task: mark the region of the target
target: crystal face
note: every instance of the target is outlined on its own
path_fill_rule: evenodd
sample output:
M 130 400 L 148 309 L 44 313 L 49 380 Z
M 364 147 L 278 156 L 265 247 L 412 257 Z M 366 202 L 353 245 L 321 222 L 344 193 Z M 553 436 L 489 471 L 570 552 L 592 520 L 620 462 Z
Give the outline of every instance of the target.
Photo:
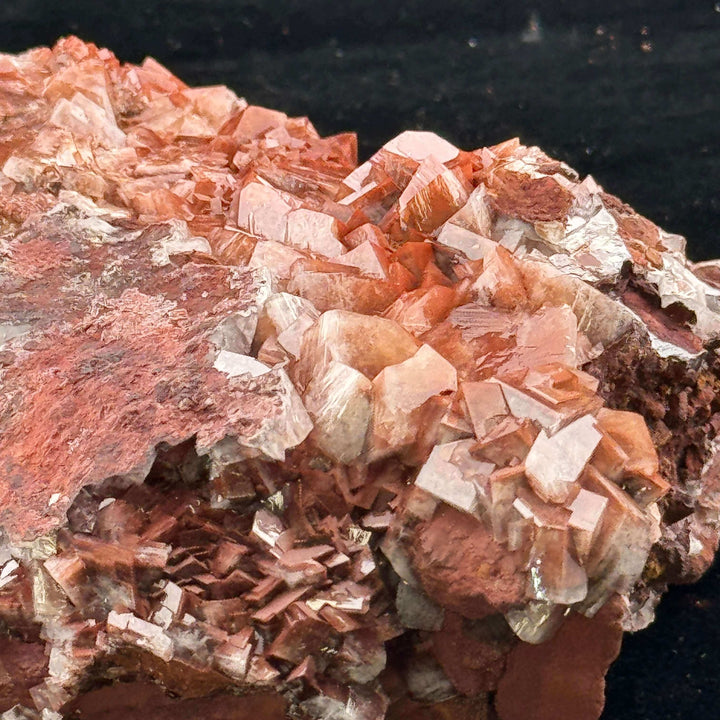
M 110 52 L 68 37 L 55 46 L 0 58 L 0 477 L 0 647 L 0 713 L 9 718 L 102 717 L 102 708 L 126 708 L 129 719 L 156 707 L 188 716 L 377 720 L 408 717 L 595 720 L 602 709 L 604 674 L 618 652 L 623 631 L 645 627 L 667 583 L 696 579 L 710 565 L 718 543 L 720 375 L 716 352 L 720 323 L 717 265 L 688 263 L 683 244 L 562 163 L 516 140 L 467 152 L 428 131 L 404 131 L 358 167 L 353 134 L 321 138 L 308 120 L 250 105 L 224 87 L 191 89 L 150 58 L 139 66 L 121 64 Z

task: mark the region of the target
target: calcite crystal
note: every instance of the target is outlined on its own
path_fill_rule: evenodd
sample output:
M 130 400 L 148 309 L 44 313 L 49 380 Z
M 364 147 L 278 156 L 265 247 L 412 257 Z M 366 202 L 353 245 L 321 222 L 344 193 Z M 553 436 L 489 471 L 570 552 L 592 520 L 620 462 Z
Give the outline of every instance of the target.
M 322 139 L 308 120 L 250 105 L 225 87 L 189 88 L 153 60 L 123 66 L 110 52 L 68 37 L 53 47 L 0 58 L 0 523 L 0 713 L 10 718 L 295 718 L 345 720 L 419 719 L 594 720 L 602 711 L 605 671 L 618 653 L 623 631 L 646 627 L 667 584 L 695 580 L 709 567 L 718 544 L 720 271 L 715 263 L 688 263 L 682 237 L 669 235 L 571 168 L 516 140 L 466 153 L 430 132 L 404 132 L 359 166 L 352 133 Z

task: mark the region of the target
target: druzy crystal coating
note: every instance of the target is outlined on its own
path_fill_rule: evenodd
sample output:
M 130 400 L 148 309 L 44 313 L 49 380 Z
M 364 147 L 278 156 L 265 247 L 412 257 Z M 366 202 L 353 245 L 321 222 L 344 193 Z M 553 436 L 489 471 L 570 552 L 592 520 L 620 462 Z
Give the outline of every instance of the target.
M 593 720 L 602 712 L 604 674 L 619 650 L 622 632 L 645 628 L 667 583 L 696 579 L 709 565 L 717 546 L 718 486 L 715 436 L 720 427 L 716 347 L 720 327 L 718 267 L 686 260 L 683 239 L 667 233 L 564 164 L 516 140 L 468 152 L 427 131 L 405 131 L 359 165 L 354 134 L 321 138 L 308 120 L 250 105 L 225 87 L 189 88 L 155 61 L 123 66 L 110 52 L 68 37 L 53 47 L 0 58 L 0 337 L 0 616 L 7 631 L 0 640 L 2 718 L 102 717 L 109 707 L 129 718 L 148 715 L 378 720 L 405 717 Z

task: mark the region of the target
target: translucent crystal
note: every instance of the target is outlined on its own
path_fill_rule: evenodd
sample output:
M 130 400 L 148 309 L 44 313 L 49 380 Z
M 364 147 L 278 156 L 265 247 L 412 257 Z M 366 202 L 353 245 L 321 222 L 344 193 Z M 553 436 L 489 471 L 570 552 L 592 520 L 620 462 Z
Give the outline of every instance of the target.
M 618 225 L 612 215 L 605 209 L 601 207 L 588 218 L 578 215 L 571 215 L 567 221 L 566 229 L 555 237 L 547 233 L 541 233 L 544 240 L 557 251 L 570 254 L 578 267 L 574 273 L 591 281 L 616 279 L 624 264 L 631 262 L 631 256 L 618 232 Z
M 386 648 L 369 634 L 355 633 L 345 634 L 338 654 L 339 668 L 344 678 L 351 683 L 355 684 L 364 685 L 371 683 L 385 668 L 387 660 Z
M 52 679 L 47 679 L 39 685 L 30 688 L 29 692 L 34 704 L 41 712 L 46 709 L 50 710 L 54 713 L 60 710 L 70 699 L 70 694 L 56 681 Z
M 83 94 L 77 92 L 70 100 L 63 98 L 59 99 L 53 109 L 48 122 L 53 125 L 70 130 L 74 134 L 81 137 L 91 135 L 108 148 L 118 147 L 124 145 L 126 141 L 125 133 L 117 126 L 114 115 L 101 106 L 93 102 Z
M 249 642 L 243 645 L 237 645 L 231 642 L 226 642 L 214 651 L 214 660 L 219 670 L 237 682 L 241 682 L 245 679 L 248 669 L 252 650 L 252 646 Z
M 444 612 L 442 608 L 431 601 L 424 593 L 405 582 L 401 581 L 398 585 L 396 597 L 396 604 L 400 620 L 404 627 L 428 631 L 437 631 L 442 627 Z
M 280 519 L 275 515 L 264 509 L 260 509 L 255 514 L 253 522 L 252 533 L 259 539 L 271 546 L 274 546 L 285 529 Z
M 461 390 L 473 427 L 474 432 L 477 438 L 482 438 L 510 412 L 502 390 L 498 383 L 486 382 L 466 382 L 461 384 Z
M 435 447 L 415 480 L 415 485 L 437 498 L 465 512 L 472 514 L 478 511 L 479 496 L 481 489 L 494 468 L 490 463 L 474 460 L 469 453 L 474 444 L 472 440 L 461 440 Z
M 186 223 L 180 219 L 168 223 L 169 232 L 158 240 L 157 246 L 153 249 L 151 255 L 153 262 L 161 266 L 170 265 L 172 255 L 195 252 L 211 255 L 212 249 L 208 241 L 204 238 L 193 236 L 189 233 Z
M 404 131 L 383 146 L 388 151 L 410 158 L 420 163 L 432 154 L 440 163 L 446 163 L 456 158 L 459 152 L 458 148 L 453 145 L 443 138 L 434 133 L 426 131 Z
M 520 490 L 526 482 L 523 465 L 517 465 L 496 469 L 490 475 L 488 486 L 488 496 L 489 516 L 495 540 L 499 542 L 508 542 L 508 525 L 511 519 L 511 509 L 518 496 Z M 518 542 L 514 547 L 520 547 Z
M 83 587 L 86 570 L 85 562 L 75 553 L 67 555 L 52 557 L 45 561 L 44 568 L 72 602 L 79 607 L 83 605 L 84 599 Z
M 305 405 L 314 422 L 314 438 L 319 448 L 335 460 L 342 463 L 349 463 L 358 457 L 363 451 L 372 413 L 372 383 L 360 372 L 349 366 L 339 362 L 330 362 L 325 371 L 310 382 L 304 396 Z
M 303 342 L 305 334 L 310 328 L 314 326 L 316 318 L 308 314 L 300 317 L 284 330 L 277 336 L 277 343 L 295 359 L 300 357 Z
M 404 293 L 391 305 L 385 313 L 385 317 L 394 320 L 417 338 L 428 332 L 450 312 L 457 302 L 456 294 L 452 289 L 440 285 L 421 289 Z
M 317 594 L 315 597 L 308 601 L 309 607 L 316 611 L 322 609 L 323 606 L 328 605 L 332 607 L 352 614 L 356 613 L 363 614 L 367 612 L 369 608 L 370 593 L 368 589 L 363 586 L 351 581 L 344 581 L 335 585 L 331 590 Z
M 535 537 L 530 556 L 530 569 L 529 590 L 531 597 L 543 601 L 565 605 L 570 605 L 584 600 L 588 592 L 588 579 L 585 571 L 572 556 L 569 533 L 567 527 L 540 527 L 536 529 Z
M 717 261 L 695 265 L 686 260 L 683 238 L 670 235 L 561 163 L 515 139 L 467 153 L 425 130 L 402 133 L 358 167 L 357 140 L 350 132 L 323 139 L 309 120 L 248 104 L 224 87 L 189 88 L 151 58 L 136 66 L 121 63 L 109 52 L 71 37 L 18 56 L 0 55 L 3 152 L 0 179 L 0 384 L 0 624 L 6 629 L 0 673 L 8 720 L 82 712 L 122 679 L 149 678 L 199 714 L 232 715 L 233 690 L 257 717 L 297 714 L 324 720 L 382 720 L 385 716 L 565 718 L 575 700 L 591 720 L 600 710 L 603 674 L 618 648 L 621 627 L 636 630 L 649 623 L 664 583 L 697 578 L 710 565 L 717 542 L 718 373 L 712 347 L 720 332 L 720 275 Z
M 478 302 L 509 310 L 524 307 L 527 303 L 527 295 L 523 285 L 522 278 L 510 253 L 504 248 L 497 246 L 486 249 L 483 255 L 483 268 L 472 286 L 472 295 Z M 529 325 L 524 325 L 519 329 L 517 340 L 520 345 L 532 346 L 533 342 L 523 337 L 525 329 Z M 544 337 L 543 350 L 547 349 L 549 339 Z M 538 319 L 534 318 L 533 329 L 539 324 Z M 541 335 L 543 327 L 539 328 Z
M 438 241 L 449 226 L 454 225 L 467 229 L 485 238 L 492 238 L 492 229 L 493 213 L 487 195 L 487 189 L 484 184 L 480 184 L 471 193 L 466 203 L 449 220 L 442 228 Z M 472 257 L 465 252 L 470 259 L 478 259 Z
M 316 696 L 303 701 L 301 705 L 303 710 L 308 716 L 317 720 L 356 720 L 355 716 L 349 712 L 346 704 L 338 700 L 324 696 Z
M 550 638 L 561 624 L 564 616 L 565 607 L 543 600 L 532 600 L 522 608 L 510 611 L 504 616 L 513 631 L 522 641 L 533 644 L 539 644 Z
M 131 613 L 118 614 L 112 610 L 108 617 L 108 627 L 121 632 L 122 636 L 129 641 L 150 652 L 166 662 L 170 661 L 174 655 L 172 639 L 166 634 L 162 628 L 155 624 L 144 620 Z
M 571 514 L 568 524 L 571 529 L 578 558 L 583 563 L 588 557 L 595 538 L 599 531 L 601 522 L 608 502 L 607 498 L 581 488 L 569 507 Z
M 478 260 L 484 258 L 486 254 L 494 249 L 495 243 L 486 237 L 474 231 L 451 222 L 443 224 L 441 231 L 438 235 L 437 242 L 449 248 L 460 251 L 470 260 Z
M 258 182 L 250 182 L 242 188 L 239 195 L 238 214 L 238 227 L 246 230 L 252 234 L 281 243 L 285 242 L 288 223 L 288 216 L 291 210 L 299 204 L 276 190 L 272 186 Z
M 390 365 L 379 373 L 373 381 L 374 405 L 372 425 L 372 453 L 376 457 L 404 448 L 412 442 L 416 434 L 420 420 L 418 412 L 421 407 L 431 396 L 457 390 L 457 373 L 452 365 L 428 345 L 423 345 L 411 358 L 395 365 Z
M 720 331 L 720 321 L 717 313 L 708 307 L 708 297 L 711 305 L 716 304 L 713 299 L 714 294 L 704 281 L 697 278 L 685 264 L 684 260 L 667 253 L 662 256 L 662 267 L 658 269 L 652 269 L 647 274 L 648 280 L 657 286 L 661 307 L 669 307 L 674 303 L 678 303 L 694 313 L 695 319 L 693 324 L 696 331 L 703 338 L 715 337 Z
M 554 433 L 560 428 L 564 421 L 563 415 L 527 394 L 501 381 L 499 384 L 502 389 L 505 400 L 512 415 L 518 418 L 526 418 L 535 421 L 550 434 Z
M 335 257 L 341 255 L 345 252 L 345 248 L 339 239 L 338 222 L 333 216 L 311 210 L 301 208 L 290 212 L 287 217 L 286 243 L 300 249 L 306 249 L 327 257 Z
M 474 447 L 474 451 L 477 457 L 484 459 L 499 466 L 514 466 L 518 464 L 524 462 L 537 436 L 537 430 L 529 420 L 519 420 L 511 416 L 503 419 L 488 432 L 484 436 Z
M 253 270 L 252 277 L 255 290 L 252 306 L 237 312 L 228 313 L 215 327 L 210 335 L 210 339 L 218 349 L 246 355 L 250 352 L 252 341 L 256 331 L 260 311 L 271 292 L 272 277 L 265 267 Z
M 265 374 L 272 369 L 250 356 L 231 352 L 222 349 L 218 354 L 213 366 L 217 370 L 224 373 L 230 377 L 245 375 L 252 377 L 256 377 Z
M 593 544 L 592 549 L 584 565 L 591 580 L 587 599 L 582 607 L 585 613 L 592 615 L 599 609 L 613 591 L 623 592 L 629 590 L 643 571 L 658 525 L 658 519 L 651 514 L 640 509 L 630 496 L 589 465 L 582 478 L 582 486 L 589 491 L 608 499 L 601 528 Z
M 412 697 L 423 702 L 438 702 L 454 696 L 457 692 L 439 664 L 432 656 L 425 655 L 411 657 L 407 669 L 407 682 L 409 691 Z
M 590 415 L 586 415 L 563 428 L 550 437 L 541 430 L 525 460 L 525 472 L 533 488 L 543 500 L 561 503 L 568 499 L 573 485 L 577 481 L 599 442 L 602 434 L 595 428 L 595 419 Z
M 466 202 L 469 194 L 467 189 L 454 173 L 433 156 L 429 155 L 422 162 L 398 200 L 398 209 L 402 222 L 423 231 L 431 231 L 437 228 Z
M 260 268 L 273 267 L 276 280 L 288 280 L 291 275 L 291 267 L 297 260 L 303 257 L 301 253 L 279 241 L 269 240 L 259 240 L 255 245 L 252 254 L 248 263 L 248 267 L 253 268 Z
M 311 378 L 324 371 L 325 366 L 334 360 L 358 370 L 371 380 L 385 367 L 402 362 L 412 356 L 418 348 L 418 342 L 406 331 L 391 320 L 338 310 L 324 312 L 317 325 L 308 332 L 304 339 L 297 373 L 304 386 Z
M 624 483 L 629 489 L 635 500 L 644 506 L 661 498 L 669 489 L 669 485 L 661 476 L 657 452 L 644 419 L 636 413 L 602 408 L 598 414 L 598 427 L 602 430 L 618 445 L 623 456 Z
M 291 327 L 300 317 L 308 317 L 315 320 L 319 317 L 319 313 L 309 301 L 288 293 L 282 292 L 270 295 L 265 302 L 259 317 L 255 340 L 255 344 L 259 345 L 272 335 L 278 336 Z
M 0 714 L 0 720 L 36 720 L 37 716 L 37 713 L 29 708 L 18 704 Z
M 388 275 L 388 262 L 384 251 L 377 245 L 370 241 L 365 241 L 342 256 L 336 259 L 336 262 L 356 268 L 361 271 L 364 275 L 381 279 L 387 279 Z
M 274 411 L 261 426 L 249 435 L 242 438 L 243 444 L 261 451 L 271 458 L 284 459 L 285 451 L 300 444 L 312 430 L 312 422 L 297 391 L 283 369 L 273 369 L 257 378 L 257 380 L 268 379 L 268 383 L 275 391 Z

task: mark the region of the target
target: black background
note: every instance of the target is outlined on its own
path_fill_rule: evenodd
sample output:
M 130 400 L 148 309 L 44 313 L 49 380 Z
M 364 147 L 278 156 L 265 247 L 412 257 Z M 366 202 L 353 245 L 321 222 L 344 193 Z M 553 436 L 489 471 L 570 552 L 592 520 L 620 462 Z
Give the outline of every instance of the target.
M 190 84 L 226 84 L 249 101 L 311 118 L 321 134 L 357 130 L 362 160 L 401 129 L 432 129 L 468 150 L 518 135 L 526 144 L 536 144 L 597 181 L 666 229 L 687 236 L 690 257 L 697 260 L 720 254 L 720 1 L 673 2 L 666 0 L 537 0 L 531 3 L 478 0 L 296 0 L 181 0 L 161 2 L 154 0 L 0 0 L 0 51 L 18 52 L 31 46 L 52 44 L 59 36 L 71 33 L 112 49 L 122 60 L 136 62 L 151 54 Z M 624 640 L 623 652 L 608 674 L 606 720 L 720 719 L 720 569 L 714 568 L 698 585 L 673 589 L 660 605 L 655 625 Z M 533 10 L 543 31 L 539 42 L 522 41 Z

